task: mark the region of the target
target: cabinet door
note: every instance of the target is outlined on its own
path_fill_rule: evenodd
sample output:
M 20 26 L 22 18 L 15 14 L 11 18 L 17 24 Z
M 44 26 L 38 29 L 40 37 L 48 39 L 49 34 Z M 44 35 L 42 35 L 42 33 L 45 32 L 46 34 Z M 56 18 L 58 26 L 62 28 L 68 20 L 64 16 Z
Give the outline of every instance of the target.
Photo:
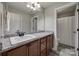
M 8 56 L 27 56 L 28 54 L 28 48 L 25 46 L 23 46 L 9 51 L 7 53 Z
M 47 36 L 47 54 L 50 54 L 48 53 L 52 50 L 53 44 L 53 39 L 52 35 L 48 35 L 50 36 Z
M 40 47 L 41 49 L 40 45 L 41 46 L 40 44 L 40 40 L 38 40 L 38 56 L 40 56 L 40 50 L 41 52 Z
M 49 54 L 50 48 L 50 39 L 48 35 L 47 37 L 47 56 Z
M 49 36 L 50 40 L 50 49 L 52 49 L 52 44 L 53 42 L 52 35 Z
M 29 56 L 37 56 L 38 54 L 38 41 L 33 41 L 35 42 L 31 42 L 29 45 Z
M 1 52 L 0 55 L 1 56 L 2 56 Z
M 41 39 L 41 56 L 46 56 L 47 55 L 46 48 L 46 37 L 45 37 Z

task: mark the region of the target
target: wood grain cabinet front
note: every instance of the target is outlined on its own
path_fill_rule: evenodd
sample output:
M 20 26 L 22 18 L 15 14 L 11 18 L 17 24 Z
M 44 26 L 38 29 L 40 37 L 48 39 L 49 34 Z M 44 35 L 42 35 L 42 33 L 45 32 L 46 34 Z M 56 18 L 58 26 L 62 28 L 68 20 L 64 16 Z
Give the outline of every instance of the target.
M 48 35 L 47 37 L 47 56 L 49 54 L 50 50 L 50 39 Z
M 7 56 L 28 56 L 28 48 L 25 44 L 24 46 L 19 47 L 15 49 L 11 50 L 7 52 Z
M 53 45 L 53 37 L 54 36 L 50 35 L 48 36 L 47 37 L 47 55 L 52 51 Z
M 30 43 L 28 49 L 29 47 L 29 56 L 38 56 L 38 40 Z
M 48 36 L 50 37 L 50 49 L 54 48 L 53 47 L 53 40 L 54 40 L 52 35 Z
M 2 56 L 1 52 L 0 55 L 1 56 Z
M 41 39 L 41 45 L 40 43 L 41 47 L 41 51 L 39 52 L 41 52 L 41 56 L 46 56 L 47 55 L 46 52 L 46 37 L 45 37 Z

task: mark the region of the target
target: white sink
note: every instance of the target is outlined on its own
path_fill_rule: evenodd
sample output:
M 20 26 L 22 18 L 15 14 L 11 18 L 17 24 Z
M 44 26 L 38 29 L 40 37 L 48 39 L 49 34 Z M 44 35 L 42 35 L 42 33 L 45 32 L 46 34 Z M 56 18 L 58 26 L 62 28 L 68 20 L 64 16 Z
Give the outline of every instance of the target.
M 15 37 L 11 37 L 10 40 L 12 45 L 15 44 L 25 41 L 30 40 L 36 37 L 33 35 L 25 35 L 21 37 L 17 36 Z

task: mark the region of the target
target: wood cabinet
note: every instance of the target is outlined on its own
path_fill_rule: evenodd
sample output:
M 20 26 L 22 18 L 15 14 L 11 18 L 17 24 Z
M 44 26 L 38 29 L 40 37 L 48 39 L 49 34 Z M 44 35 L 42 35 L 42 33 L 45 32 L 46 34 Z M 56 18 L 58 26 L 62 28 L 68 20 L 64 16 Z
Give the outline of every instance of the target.
M 53 45 L 53 37 L 54 36 L 50 35 L 48 36 L 47 37 L 47 55 L 52 51 Z
M 8 51 L 7 52 L 7 56 L 27 56 L 28 54 L 28 49 L 26 45 L 22 46 L 18 48 Z
M 41 52 L 40 50 L 41 56 L 46 56 L 47 55 L 46 52 L 46 37 L 45 37 L 41 39 Z
M 50 50 L 50 39 L 48 35 L 47 37 L 47 56 L 49 54 Z
M 30 43 L 28 49 L 29 47 L 29 56 L 37 56 L 38 54 L 38 40 Z
M 50 36 L 46 36 L 31 42 L 27 44 L 21 45 L 23 46 L 17 47 L 15 48 L 2 53 L 0 55 L 7 56 L 45 56 L 49 54 L 52 49 L 53 45 L 53 40 L 54 40 L 52 35 L 48 35 Z
M 53 42 L 54 38 L 53 40 L 53 35 L 50 35 L 50 49 L 54 48 L 53 47 Z
M 40 47 L 41 47 L 40 44 L 40 38 L 38 41 L 38 56 L 40 56 L 40 50 L 41 52 Z
M 0 55 L 1 56 L 2 56 L 1 52 Z

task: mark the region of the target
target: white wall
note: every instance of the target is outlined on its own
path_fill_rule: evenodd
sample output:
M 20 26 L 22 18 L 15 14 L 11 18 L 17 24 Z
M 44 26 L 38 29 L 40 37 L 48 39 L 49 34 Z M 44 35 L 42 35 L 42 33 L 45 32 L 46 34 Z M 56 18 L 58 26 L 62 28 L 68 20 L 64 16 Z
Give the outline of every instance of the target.
M 31 20 L 30 15 L 26 14 L 28 15 L 22 15 L 22 19 L 23 17 L 22 22 L 22 31 L 27 32 L 25 33 L 30 33 L 31 31 Z
M 0 12 L 3 12 L 3 5 L 0 1 Z
M 56 24 L 55 13 L 55 9 L 53 7 L 51 8 L 52 7 L 48 8 L 45 10 L 45 31 L 53 31 L 56 36 Z M 58 48 L 56 47 L 57 43 L 55 41 L 56 41 L 56 37 L 55 37 L 54 46 L 54 50 L 55 50 Z
M 3 11 L 3 5 L 0 1 L 0 37 L 2 34 L 2 19 L 3 15 L 2 17 Z
M 39 12 L 39 17 L 37 30 L 40 31 L 44 31 L 44 15 L 42 11 L 40 14 Z
M 2 17 L 3 9 L 3 5 L 0 1 L 0 38 L 2 34 L 2 19 L 3 15 Z M 0 44 L 1 42 L 1 37 L 0 39 Z

